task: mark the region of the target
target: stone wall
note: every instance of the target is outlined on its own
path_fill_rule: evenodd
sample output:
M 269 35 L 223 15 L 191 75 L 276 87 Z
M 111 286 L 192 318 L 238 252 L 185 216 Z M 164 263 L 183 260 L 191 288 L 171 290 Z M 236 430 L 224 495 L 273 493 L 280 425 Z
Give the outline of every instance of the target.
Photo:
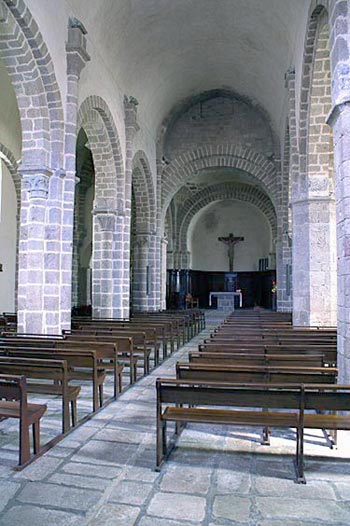
M 196 98 L 184 108 L 178 118 L 173 120 L 168 128 L 164 148 L 165 159 L 171 160 L 186 152 L 194 150 L 199 147 L 207 144 L 212 146 L 226 144 L 231 144 L 236 147 L 241 146 L 263 154 L 267 157 L 274 153 L 274 143 L 270 126 L 266 117 L 261 110 L 242 98 L 223 91 L 213 91 Z

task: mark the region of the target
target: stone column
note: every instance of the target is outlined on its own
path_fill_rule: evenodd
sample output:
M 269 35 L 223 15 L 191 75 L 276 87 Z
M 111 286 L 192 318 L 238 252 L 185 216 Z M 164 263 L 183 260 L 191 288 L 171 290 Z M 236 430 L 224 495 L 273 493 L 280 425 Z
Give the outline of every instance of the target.
M 151 292 L 149 256 L 150 246 L 150 235 L 147 233 L 136 233 L 134 237 L 134 254 L 133 261 L 134 259 L 133 275 L 132 300 L 133 310 L 138 311 L 148 311 L 148 298 Z
M 138 101 L 133 97 L 124 96 L 125 128 L 126 147 L 125 162 L 125 209 L 123 231 L 123 317 L 129 317 L 130 303 L 130 238 L 131 216 L 131 203 L 132 181 L 132 164 L 134 149 L 133 144 L 135 135 L 139 129 L 137 122 L 137 109 Z
M 47 271 L 56 287 L 56 298 L 59 294 L 59 266 L 48 270 L 45 264 L 46 247 L 45 242 L 45 227 L 49 186 L 49 179 L 53 172 L 48 169 L 22 166 L 19 172 L 22 178 L 20 228 L 18 278 L 18 332 L 47 333 L 47 320 L 45 310 L 48 301 L 45 291 L 45 282 L 48 277 L 45 273 Z
M 292 210 L 292 255 L 293 277 L 293 325 L 298 326 L 307 326 L 311 325 L 326 326 L 334 324 L 336 320 L 335 297 L 335 289 L 334 282 L 336 274 L 335 269 L 334 208 L 334 200 L 332 196 L 328 173 L 320 174 L 308 173 L 305 154 L 300 154 L 296 129 L 295 110 L 295 71 L 289 70 L 286 76 L 286 80 L 289 93 L 289 117 L 291 146 Z
M 86 50 L 86 31 L 83 25 L 75 18 L 70 18 L 68 28 L 68 40 L 66 45 L 67 67 L 66 125 L 65 140 L 65 168 L 66 174 L 63 183 L 62 218 L 61 251 L 60 255 L 61 279 L 61 329 L 70 329 L 71 312 L 72 284 L 72 256 L 74 213 L 74 200 L 76 180 L 75 166 L 76 158 L 76 140 L 77 130 L 76 130 L 78 106 L 78 96 L 79 80 L 81 72 L 90 58 Z
M 332 0 L 330 4 L 330 52 L 332 80 L 331 84 L 332 98 L 332 106 L 327 122 L 333 129 L 334 157 L 334 169 L 336 204 L 337 269 L 338 327 L 338 355 L 339 383 L 350 383 L 350 30 L 350 5 L 349 1 Z
M 161 271 L 161 302 L 160 309 L 162 310 L 166 310 L 166 306 L 167 278 L 167 249 L 168 241 L 166 237 L 161 238 L 161 264 L 162 262 Z
M 114 241 L 116 212 L 94 208 L 93 213 L 93 227 L 94 231 L 92 280 L 92 301 L 93 317 L 102 318 L 110 318 L 117 317 L 113 307 L 114 278 L 113 265 Z

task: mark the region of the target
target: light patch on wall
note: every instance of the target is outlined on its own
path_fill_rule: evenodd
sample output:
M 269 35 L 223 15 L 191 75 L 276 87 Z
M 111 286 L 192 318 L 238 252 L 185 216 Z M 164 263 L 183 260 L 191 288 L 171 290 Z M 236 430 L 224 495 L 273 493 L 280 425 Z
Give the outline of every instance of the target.
M 2 188 L 3 184 L 2 177 L 2 171 L 3 155 L 1 151 L 0 153 L 0 222 L 1 224 L 2 210 Z

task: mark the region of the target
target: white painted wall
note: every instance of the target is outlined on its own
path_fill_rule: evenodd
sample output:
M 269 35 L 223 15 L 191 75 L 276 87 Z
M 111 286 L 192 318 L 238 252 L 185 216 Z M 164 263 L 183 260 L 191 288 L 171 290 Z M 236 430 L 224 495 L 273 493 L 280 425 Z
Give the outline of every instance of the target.
M 218 237 L 226 236 L 231 232 L 236 236 L 242 236 L 246 239 L 235 247 L 234 271 L 257 271 L 259 258 L 268 257 L 271 251 L 272 235 L 268 221 L 262 212 L 253 205 L 235 200 L 225 200 L 210 204 L 202 209 L 193 219 L 189 227 L 188 236 L 188 249 L 191 253 L 191 268 L 195 270 L 210 271 L 229 271 L 227 249 L 223 243 L 218 241 Z
M 17 204 L 15 187 L 12 178 L 5 164 L 0 160 L 2 176 L 1 179 L 1 206 L 0 229 L 0 262 L 3 266 L 3 272 L 0 272 L 0 314 L 4 311 L 9 311 L 13 312 L 15 308 L 15 282 L 16 260 L 16 210 Z
M 20 120 L 16 97 L 10 79 L 2 62 L 0 60 L 0 141 L 6 148 L 10 150 L 16 160 L 19 160 L 21 155 L 21 129 Z

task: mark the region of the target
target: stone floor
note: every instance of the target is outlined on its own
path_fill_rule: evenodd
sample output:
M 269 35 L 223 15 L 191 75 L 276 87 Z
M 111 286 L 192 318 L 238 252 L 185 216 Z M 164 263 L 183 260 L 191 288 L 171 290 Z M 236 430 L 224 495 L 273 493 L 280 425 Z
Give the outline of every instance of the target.
M 271 447 L 259 445 L 259 430 L 229 428 L 222 426 L 190 426 L 183 432 L 177 448 L 159 473 L 154 472 L 155 458 L 155 378 L 173 376 L 175 361 L 185 358 L 189 350 L 196 348 L 205 332 L 182 348 L 150 375 L 140 381 L 89 421 L 75 430 L 60 443 L 23 471 L 16 473 L 8 466 L 18 457 L 12 434 L 17 429 L 0 425 L 0 526 L 32 526 L 36 523 L 48 526 L 308 526 L 314 525 L 343 526 L 350 524 L 350 458 L 349 434 L 341 432 L 338 450 L 330 451 L 321 433 L 308 433 L 306 468 L 307 485 L 294 484 L 293 456 L 295 445 L 293 433 L 272 432 Z M 50 407 L 50 416 L 43 427 L 46 439 L 55 433 L 59 424 L 58 405 Z M 221 321 L 217 314 L 209 313 L 206 332 Z M 89 400 L 86 394 L 80 411 L 88 410 Z

